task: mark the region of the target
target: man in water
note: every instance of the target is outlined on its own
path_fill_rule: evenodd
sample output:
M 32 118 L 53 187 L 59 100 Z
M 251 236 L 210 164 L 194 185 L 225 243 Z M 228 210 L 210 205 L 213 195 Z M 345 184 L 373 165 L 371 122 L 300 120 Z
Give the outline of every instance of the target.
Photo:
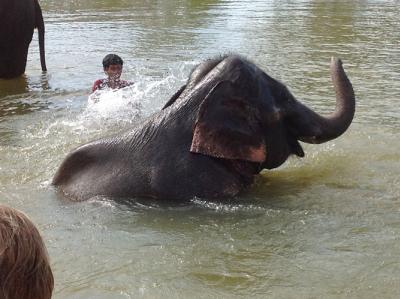
M 107 89 L 105 88 L 117 89 L 125 87 L 133 84 L 133 82 L 126 81 L 120 79 L 122 72 L 123 66 L 123 62 L 122 58 L 115 54 L 109 54 L 104 57 L 102 62 L 104 71 L 108 78 L 103 79 L 99 79 L 95 81 L 92 88 L 92 92 L 98 90 Z

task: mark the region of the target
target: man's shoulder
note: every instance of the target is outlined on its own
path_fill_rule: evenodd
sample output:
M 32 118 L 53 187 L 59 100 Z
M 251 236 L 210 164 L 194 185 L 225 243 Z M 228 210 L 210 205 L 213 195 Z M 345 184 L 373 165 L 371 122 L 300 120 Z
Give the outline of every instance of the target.
M 106 80 L 107 79 L 97 79 L 94 83 L 94 85 L 98 85 L 105 84 Z
M 92 88 L 92 91 L 96 91 L 95 90 L 104 88 L 105 84 L 106 86 L 106 80 L 108 79 L 99 79 L 95 81 Z

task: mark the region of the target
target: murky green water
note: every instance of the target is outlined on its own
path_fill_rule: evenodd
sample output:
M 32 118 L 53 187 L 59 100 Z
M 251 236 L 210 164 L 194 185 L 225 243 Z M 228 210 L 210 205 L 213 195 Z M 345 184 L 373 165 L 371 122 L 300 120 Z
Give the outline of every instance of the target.
M 74 1 L 41 0 L 45 18 L 48 73 L 41 75 L 36 35 L 31 45 L 26 76 L 12 81 L 0 81 L 0 202 L 25 211 L 36 222 L 44 236 L 50 255 L 56 282 L 54 298 L 396 298 L 400 295 L 400 179 L 400 137 L 399 128 L 400 106 L 400 5 L 397 1 Z M 121 130 L 161 108 L 167 99 L 185 80 L 192 67 L 205 58 L 229 52 L 241 53 L 254 61 L 271 75 L 285 82 L 297 97 L 320 112 L 330 112 L 334 103 L 334 93 L 330 82 L 328 69 L 331 56 L 341 56 L 358 98 L 356 116 L 349 131 L 339 139 L 322 145 L 305 145 L 306 158 L 292 158 L 280 169 L 263 173 L 251 191 L 236 199 L 210 203 L 197 199 L 188 205 L 163 205 L 138 201 L 127 205 L 101 201 L 72 203 L 57 197 L 49 183 L 58 165 L 70 150 L 83 142 Z M 116 52 L 124 58 L 124 78 L 137 82 L 134 88 L 104 95 L 100 104 L 87 106 L 88 94 L 94 80 L 103 77 L 101 60 L 108 52 Z

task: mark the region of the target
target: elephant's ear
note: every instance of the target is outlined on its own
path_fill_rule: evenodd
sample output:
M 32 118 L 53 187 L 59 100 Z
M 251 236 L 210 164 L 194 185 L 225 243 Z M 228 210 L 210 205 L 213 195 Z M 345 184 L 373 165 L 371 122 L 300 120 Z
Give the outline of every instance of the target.
M 255 162 L 261 162 L 265 161 L 266 155 L 266 149 L 258 109 L 250 104 L 251 94 L 230 81 L 221 81 L 208 94 L 200 106 L 195 125 L 190 152 L 198 153 L 215 157 L 229 159 L 237 159 Z

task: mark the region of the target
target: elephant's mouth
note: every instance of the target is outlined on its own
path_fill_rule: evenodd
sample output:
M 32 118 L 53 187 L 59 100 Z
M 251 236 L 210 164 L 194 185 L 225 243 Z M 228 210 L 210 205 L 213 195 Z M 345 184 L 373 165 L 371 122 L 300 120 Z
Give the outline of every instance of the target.
M 262 168 L 261 163 L 254 162 L 242 160 L 221 159 L 223 165 L 227 168 L 230 173 L 235 173 L 244 184 L 244 185 L 248 185 L 252 183 L 255 175 L 259 173 L 260 172 Z

